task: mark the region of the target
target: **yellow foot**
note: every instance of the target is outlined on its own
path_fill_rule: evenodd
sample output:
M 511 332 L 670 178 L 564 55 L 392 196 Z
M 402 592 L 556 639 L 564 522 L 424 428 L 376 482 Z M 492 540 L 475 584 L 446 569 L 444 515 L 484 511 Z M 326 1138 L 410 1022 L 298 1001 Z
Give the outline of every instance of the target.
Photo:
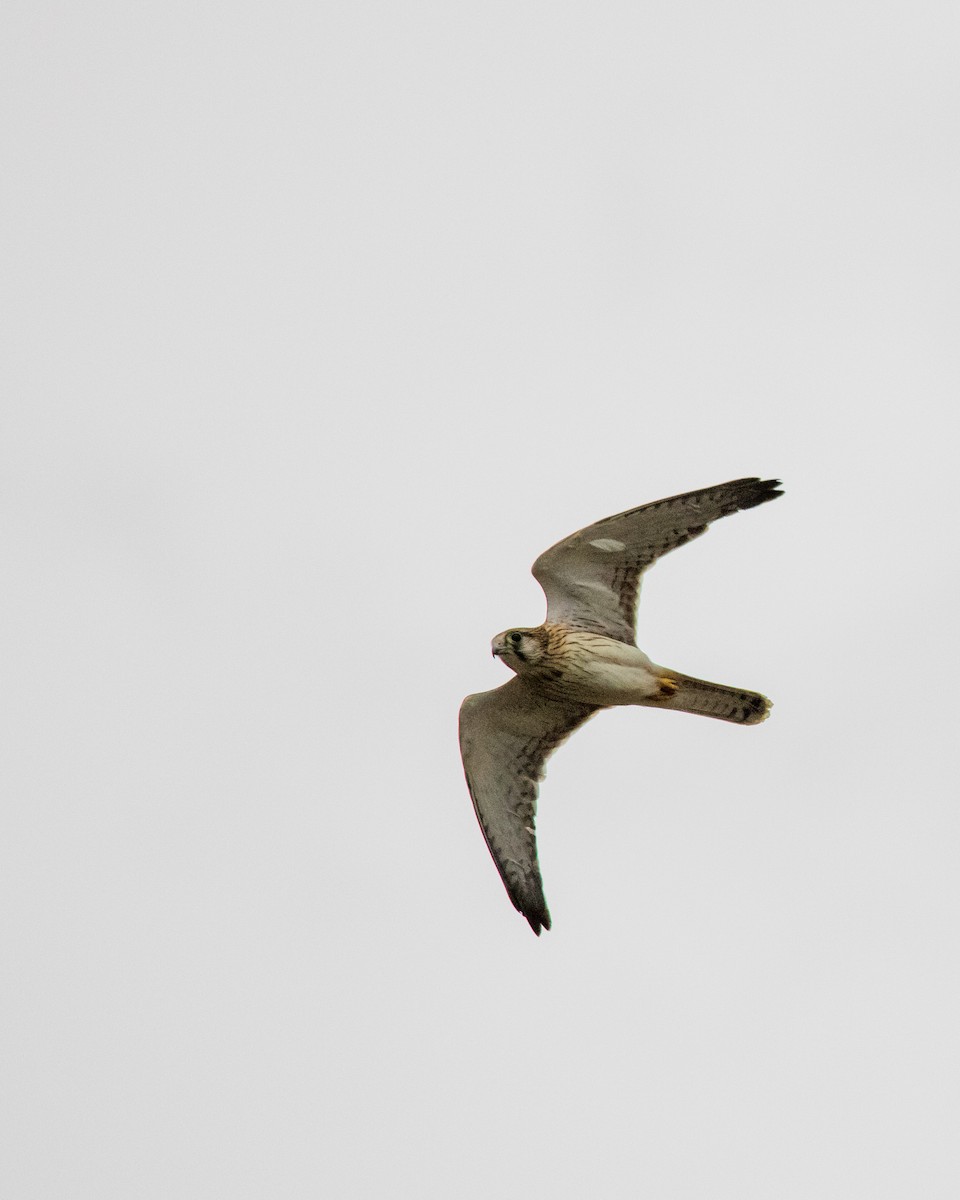
M 659 687 L 658 698 L 662 699 L 666 699 L 676 694 L 680 686 L 679 682 L 671 677 L 665 676 L 657 678 Z

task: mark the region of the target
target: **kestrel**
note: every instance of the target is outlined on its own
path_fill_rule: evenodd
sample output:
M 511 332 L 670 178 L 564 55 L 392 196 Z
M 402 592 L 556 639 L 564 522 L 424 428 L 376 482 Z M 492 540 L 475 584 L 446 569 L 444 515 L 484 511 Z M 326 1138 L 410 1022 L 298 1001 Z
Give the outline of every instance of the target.
M 497 689 L 467 696 L 460 709 L 459 736 L 466 781 L 483 834 L 511 899 L 536 934 L 551 927 L 537 856 L 535 821 L 538 787 L 546 760 L 572 732 L 602 708 L 623 705 L 655 706 L 753 726 L 767 718 L 771 702 L 760 694 L 696 679 L 656 665 L 635 644 L 635 614 L 642 575 L 658 558 L 704 532 L 712 521 L 780 497 L 780 480 L 741 479 L 647 504 L 599 521 L 557 543 L 538 558 L 531 571 L 546 595 L 547 617 L 541 627 L 510 629 L 493 638 L 492 650 L 516 675 Z

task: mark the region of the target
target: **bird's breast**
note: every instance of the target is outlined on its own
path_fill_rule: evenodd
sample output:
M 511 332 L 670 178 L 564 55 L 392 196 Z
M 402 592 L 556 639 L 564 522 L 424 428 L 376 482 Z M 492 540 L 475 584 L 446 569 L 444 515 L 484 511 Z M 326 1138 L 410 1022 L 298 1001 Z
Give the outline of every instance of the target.
M 644 701 L 658 692 L 658 669 L 640 649 L 604 636 L 574 629 L 556 626 L 549 628 L 548 650 L 528 674 L 544 693 L 558 699 L 566 699 L 601 705 L 631 704 Z

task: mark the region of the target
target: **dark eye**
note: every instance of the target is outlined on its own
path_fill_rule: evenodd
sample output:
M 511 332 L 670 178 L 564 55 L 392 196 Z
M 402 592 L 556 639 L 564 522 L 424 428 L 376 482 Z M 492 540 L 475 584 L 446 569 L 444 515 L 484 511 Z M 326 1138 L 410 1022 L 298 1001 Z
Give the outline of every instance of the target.
M 508 635 L 508 639 L 512 645 L 517 646 L 522 642 L 522 636 L 518 631 L 513 631 Z

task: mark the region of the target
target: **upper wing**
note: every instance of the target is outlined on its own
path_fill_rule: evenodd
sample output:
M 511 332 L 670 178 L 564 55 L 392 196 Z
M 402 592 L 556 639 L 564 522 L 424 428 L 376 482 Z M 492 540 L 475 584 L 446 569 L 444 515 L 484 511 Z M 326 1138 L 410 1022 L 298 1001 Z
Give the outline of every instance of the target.
M 578 727 L 597 710 L 594 706 L 554 701 L 535 692 L 518 676 L 499 688 L 467 697 L 461 706 L 459 726 L 460 746 L 466 779 L 479 823 L 514 906 L 524 915 L 538 937 L 542 927 L 549 929 L 551 922 L 544 897 L 537 856 L 535 821 L 538 786 L 546 759 Z
M 641 573 L 662 555 L 704 532 L 713 520 L 758 505 L 782 495 L 779 480 L 761 480 L 755 477 L 742 479 L 661 500 L 606 518 L 577 532 L 544 552 L 533 565 L 532 571 L 547 597 L 547 620 L 591 630 L 632 645 Z

